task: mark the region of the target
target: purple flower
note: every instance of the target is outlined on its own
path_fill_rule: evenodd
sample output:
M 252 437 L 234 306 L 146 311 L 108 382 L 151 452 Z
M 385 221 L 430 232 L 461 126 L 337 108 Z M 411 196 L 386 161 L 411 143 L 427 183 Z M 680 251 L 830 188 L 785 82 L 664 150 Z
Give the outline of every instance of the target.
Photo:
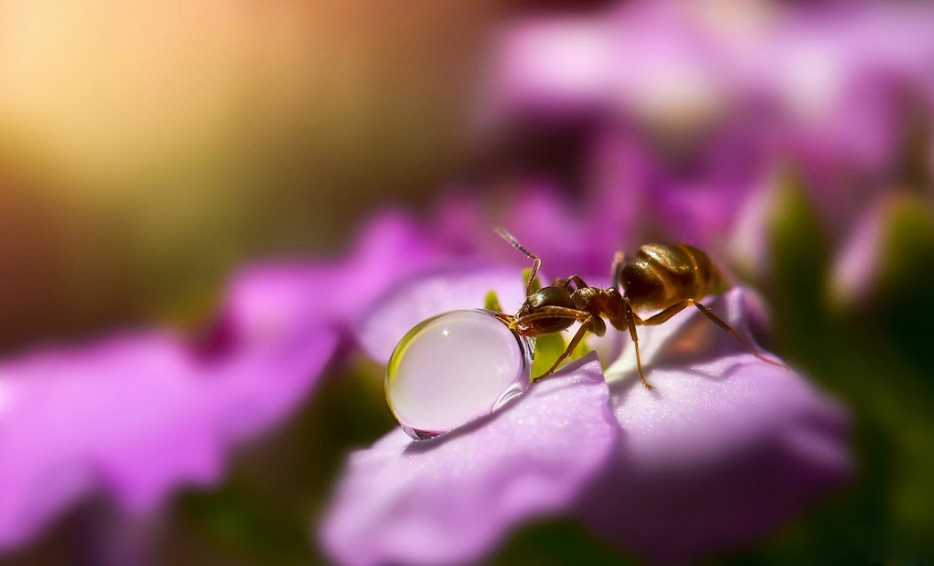
M 843 243 L 830 272 L 828 289 L 832 300 L 831 306 L 838 309 L 837 316 L 868 308 L 880 308 L 880 301 L 892 301 L 893 292 L 909 304 L 917 303 L 919 299 L 913 299 L 898 285 L 905 285 L 904 280 L 927 281 L 925 277 L 914 274 L 911 270 L 925 267 L 931 263 L 925 258 L 923 249 L 916 242 L 925 242 L 934 219 L 934 211 L 925 195 L 906 190 L 893 190 L 879 198 L 868 207 L 868 211 Z
M 850 305 L 866 302 L 876 289 L 881 272 L 882 256 L 890 247 L 886 243 L 887 231 L 897 219 L 894 217 L 898 207 L 905 199 L 896 194 L 888 194 L 877 200 L 869 209 L 846 240 L 836 260 L 831 273 L 831 294 L 841 304 Z
M 328 330 L 309 330 L 278 342 L 274 326 L 264 330 L 267 343 L 243 344 L 233 352 L 207 359 L 175 336 L 153 332 L 123 335 L 76 349 L 50 349 L 0 364 L 0 385 L 4 397 L 0 425 L 0 549 L 25 542 L 57 514 L 83 496 L 103 489 L 129 512 L 150 512 L 178 485 L 212 485 L 222 476 L 224 455 L 237 442 L 258 434 L 285 416 L 308 393 L 336 347 L 336 335 Z
M 369 449 L 352 455 L 347 475 L 337 494 L 339 502 L 322 531 L 323 543 L 335 558 L 346 564 L 443 563 L 472 561 L 518 524 L 541 515 L 564 510 L 577 499 L 590 478 L 603 466 L 620 433 L 607 404 L 609 393 L 596 361 L 591 358 L 589 363 L 577 364 L 575 368 L 533 387 L 525 397 L 502 412 L 472 426 L 449 434 L 444 440 L 416 444 L 400 429 L 395 429 Z
M 602 373 L 591 356 L 532 386 L 528 393 L 497 413 L 433 441 L 414 443 L 398 428 L 372 447 L 353 454 L 334 501 L 321 526 L 322 541 L 333 557 L 346 564 L 443 563 L 478 560 L 521 524 L 546 516 L 573 515 L 609 540 L 654 562 L 692 561 L 715 551 L 750 544 L 767 534 L 849 477 L 852 468 L 846 448 L 847 416 L 791 369 L 766 364 L 749 353 L 693 309 L 658 327 L 640 327 L 640 342 L 654 393 L 642 388 L 635 377 L 630 346 Z M 412 324 L 412 306 L 422 315 L 465 306 L 465 297 L 480 298 L 491 286 L 514 299 L 516 280 L 497 268 L 466 268 L 403 283 L 379 301 L 384 306 L 361 324 L 360 342 L 384 363 L 391 347 Z M 737 289 L 708 303 L 749 340 L 742 291 Z
M 696 311 L 678 317 L 659 327 L 640 329 L 640 346 L 656 368 L 647 377 L 658 386 L 655 393 L 630 384 L 634 360 L 630 350 L 605 372 L 612 391 L 611 404 L 624 435 L 615 462 L 594 485 L 578 510 L 595 530 L 654 562 L 687 562 L 709 553 L 745 545 L 760 539 L 850 476 L 851 466 L 846 446 L 848 421 L 844 412 L 791 369 L 765 364 L 737 345 L 733 339 Z M 750 341 L 742 289 L 736 289 L 707 303 Z
M 737 126 L 750 143 L 760 134 L 798 137 L 821 136 L 811 148 L 851 156 L 857 161 L 892 153 L 893 132 L 898 126 L 899 100 L 892 96 L 911 88 L 929 105 L 934 99 L 929 69 L 934 59 L 934 41 L 930 33 L 930 7 L 873 3 L 821 6 L 793 6 L 762 2 L 724 5 L 671 2 L 630 2 L 596 15 L 549 17 L 519 21 L 501 37 L 489 88 L 494 116 L 546 120 L 567 115 L 598 116 L 617 115 L 627 125 L 649 135 L 694 135 L 713 126 L 719 131 Z
M 525 259 L 507 244 L 491 229 L 495 226 L 506 226 L 533 252 L 541 255 L 548 268 L 556 273 L 577 273 L 583 276 L 609 276 L 606 260 L 617 248 L 618 236 L 608 237 L 607 232 L 613 229 L 609 224 L 587 221 L 592 209 L 590 200 L 576 208 L 568 197 L 552 184 L 541 182 L 528 182 L 517 190 L 499 195 L 501 205 L 493 210 L 481 194 L 462 191 L 450 193 L 442 197 L 437 204 L 434 215 L 434 232 L 446 250 L 455 250 L 461 254 L 516 264 Z M 623 220 L 612 224 L 622 231 Z
M 347 336 L 353 322 L 368 309 L 376 297 L 395 281 L 438 260 L 440 253 L 429 237 L 421 231 L 409 215 L 401 211 L 388 211 L 368 221 L 359 235 L 357 244 L 345 257 L 331 263 L 302 260 L 269 262 L 244 269 L 234 277 L 229 293 L 229 306 L 221 318 L 229 318 L 236 324 L 248 321 L 261 331 L 266 322 L 287 319 L 298 325 L 303 324 L 331 328 Z
M 0 550 L 25 543 L 68 506 L 90 493 L 105 492 L 129 513 L 146 513 L 156 508 L 180 485 L 213 485 L 223 476 L 225 456 L 237 443 L 265 432 L 293 411 L 308 395 L 358 316 L 380 292 L 395 279 L 432 260 L 436 253 L 405 215 L 390 212 L 370 222 L 348 258 L 330 264 L 280 263 L 246 268 L 234 278 L 218 318 L 206 334 L 193 341 L 167 332 L 148 330 L 126 332 L 92 343 L 69 348 L 48 348 L 0 363 Z
M 501 36 L 488 90 L 490 118 L 494 123 L 544 123 L 573 121 L 587 124 L 591 135 L 583 137 L 581 170 L 587 171 L 581 209 L 592 242 L 596 230 L 622 248 L 660 237 L 691 242 L 721 253 L 740 223 L 762 222 L 760 217 L 742 221 L 743 214 L 768 198 L 764 193 L 777 175 L 789 169 L 802 172 L 813 205 L 834 236 L 841 238 L 862 215 L 865 203 L 900 180 L 906 130 L 934 114 L 934 40 L 931 6 L 869 2 L 853 4 L 793 5 L 765 2 L 733 3 L 629 2 L 597 14 L 551 16 L 518 21 Z M 519 227 L 515 231 L 520 238 L 529 239 Z

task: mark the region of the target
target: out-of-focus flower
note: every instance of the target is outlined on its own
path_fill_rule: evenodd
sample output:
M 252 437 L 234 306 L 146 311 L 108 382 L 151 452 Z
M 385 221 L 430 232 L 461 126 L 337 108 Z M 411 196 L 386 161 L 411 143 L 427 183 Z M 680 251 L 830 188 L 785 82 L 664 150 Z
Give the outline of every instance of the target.
M 518 185 L 515 190 L 501 193 L 495 206 L 478 194 L 455 192 L 443 197 L 436 208 L 434 233 L 446 249 L 514 263 L 522 257 L 504 243 L 489 227 L 499 225 L 507 227 L 529 250 L 541 256 L 549 272 L 559 274 L 575 273 L 588 278 L 606 279 L 610 274 L 610 259 L 617 250 L 632 253 L 642 244 L 653 241 L 691 242 L 715 254 L 723 249 L 735 227 L 748 188 L 730 179 L 687 182 L 675 186 L 633 141 L 606 138 L 601 151 L 615 152 L 617 161 L 608 160 L 598 174 L 603 180 L 580 198 L 573 199 L 552 183 L 531 181 Z
M 0 549 L 21 544 L 37 533 L 50 519 L 83 496 L 103 490 L 128 512 L 145 512 L 154 509 L 176 486 L 213 484 L 221 477 L 225 453 L 237 442 L 256 435 L 286 415 L 308 394 L 338 343 L 333 330 L 310 328 L 283 336 L 275 326 L 263 328 L 263 339 L 239 344 L 233 350 L 206 357 L 173 335 L 150 332 L 123 335 L 80 348 L 42 351 L 0 364 L 0 388 L 3 394 L 0 427 Z
M 835 307 L 849 308 L 870 304 L 892 288 L 893 282 L 903 278 L 915 279 L 926 264 L 923 244 L 934 223 L 934 210 L 922 195 L 906 190 L 893 190 L 877 199 L 868 209 L 865 215 L 845 241 L 831 271 L 828 291 Z M 924 288 L 920 280 L 917 287 Z
M 551 16 L 520 20 L 503 33 L 488 92 L 492 122 L 519 124 L 575 121 L 587 124 L 591 135 L 583 137 L 584 209 L 590 233 L 602 226 L 622 248 L 662 234 L 722 252 L 743 212 L 766 200 L 769 185 L 787 170 L 799 172 L 817 211 L 834 237 L 842 237 L 861 216 L 864 203 L 899 180 L 904 159 L 904 133 L 934 113 L 934 40 L 929 23 L 934 15 L 929 5 L 880 3 L 794 5 L 765 2 L 630 2 L 596 14 Z
M 580 203 L 575 207 L 570 198 L 551 183 L 531 181 L 520 186 L 517 190 L 501 193 L 497 202 L 486 199 L 479 193 L 456 191 L 443 196 L 437 204 L 433 217 L 433 232 L 445 248 L 464 254 L 514 264 L 525 259 L 501 239 L 491 228 L 497 225 L 507 227 L 529 250 L 541 256 L 549 273 L 562 274 L 577 273 L 585 277 L 594 276 L 606 277 L 610 274 L 607 260 L 616 250 L 617 237 L 604 236 L 613 229 L 606 223 L 588 221 L 592 208 L 589 201 Z
M 117 335 L 99 342 L 67 349 L 51 348 L 0 363 L 0 517 L 0 550 L 24 543 L 60 512 L 83 496 L 100 491 L 107 493 L 125 510 L 136 513 L 152 511 L 178 486 L 215 484 L 223 474 L 225 455 L 236 443 L 254 437 L 281 421 L 307 396 L 349 332 L 353 321 L 388 284 L 435 257 L 408 217 L 391 212 L 370 222 L 350 256 L 326 266 L 310 262 L 249 267 L 234 278 L 217 320 L 199 340 L 192 341 L 163 331 L 138 331 Z
M 934 41 L 929 32 L 930 7 L 922 5 L 867 3 L 821 6 L 791 6 L 765 1 L 750 2 L 631 2 L 595 15 L 534 17 L 514 24 L 502 37 L 489 94 L 494 117 L 546 120 L 569 113 L 592 117 L 615 117 L 649 135 L 646 142 L 659 135 L 693 136 L 738 126 L 749 142 L 764 134 L 784 133 L 804 140 L 811 134 L 824 136 L 808 149 L 852 154 L 859 166 L 871 156 L 893 155 L 894 132 L 899 126 L 898 92 L 920 95 L 928 104 L 934 101 L 929 69 L 934 61 Z M 878 151 L 863 152 L 867 144 L 882 144 Z
M 414 444 L 398 429 L 370 448 L 354 454 L 321 530 L 322 540 L 334 557 L 348 564 L 441 563 L 479 559 L 519 524 L 544 516 L 573 515 L 623 547 L 652 560 L 684 561 L 756 541 L 849 477 L 850 463 L 845 444 L 847 420 L 843 412 L 791 369 L 769 365 L 745 351 L 732 338 L 695 311 L 660 326 L 639 328 L 648 378 L 657 388 L 655 393 L 642 389 L 635 378 L 631 347 L 606 371 L 609 399 L 597 364 L 585 361 L 533 386 L 529 393 L 495 415 L 432 441 Z M 462 279 L 452 275 L 415 278 L 386 297 L 388 308 L 370 314 L 378 320 L 363 321 L 360 340 L 381 362 L 412 321 L 408 304 L 421 311 L 465 306 L 463 296 L 477 296 L 500 280 L 480 270 Z M 711 301 L 709 305 L 749 339 L 741 289 Z M 606 427 L 606 409 L 613 412 L 612 433 Z M 512 298 L 513 289 L 507 285 L 503 293 Z
M 421 231 L 412 217 L 401 211 L 388 211 L 370 220 L 359 235 L 357 245 L 343 258 L 329 263 L 304 260 L 268 262 L 246 268 L 236 275 L 231 285 L 229 307 L 222 317 L 255 321 L 255 327 L 261 331 L 265 320 L 289 319 L 304 324 L 312 324 L 335 330 L 347 339 L 355 321 L 371 306 L 375 298 L 395 282 L 413 272 L 437 262 L 442 256 L 433 239 Z
M 897 202 L 897 196 L 889 194 L 885 195 L 872 205 L 848 238 L 832 269 L 830 294 L 842 304 L 852 304 L 864 302 L 872 292 L 876 284 L 879 273 L 881 255 L 885 249 L 885 229 L 892 216 L 893 209 Z

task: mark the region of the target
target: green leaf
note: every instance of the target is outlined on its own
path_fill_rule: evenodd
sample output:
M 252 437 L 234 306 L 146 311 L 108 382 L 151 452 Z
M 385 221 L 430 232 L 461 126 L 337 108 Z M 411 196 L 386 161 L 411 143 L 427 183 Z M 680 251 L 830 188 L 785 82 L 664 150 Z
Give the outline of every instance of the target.
M 484 301 L 484 308 L 488 310 L 499 312 L 503 312 L 503 310 L 496 293 L 494 290 L 490 290 L 486 295 Z
M 551 367 L 554 362 L 563 354 L 567 347 L 567 344 L 562 334 L 556 333 L 539 336 L 536 341 L 536 350 L 532 368 L 532 376 L 536 378 L 540 376 Z M 591 350 L 587 344 L 585 336 L 572 352 L 570 356 L 566 358 L 565 363 L 578 359 L 588 354 Z
M 537 275 L 535 279 L 532 283 L 531 292 L 534 293 L 541 289 L 541 285 Z M 525 268 L 522 273 L 523 283 L 526 283 L 528 281 L 531 274 L 531 268 Z
M 824 346 L 815 336 L 825 336 L 828 330 L 823 316 L 825 299 L 824 284 L 830 260 L 829 249 L 823 227 L 812 201 L 812 191 L 808 190 L 801 178 L 792 172 L 785 172 L 781 178 L 766 220 L 770 256 L 769 279 L 763 282 L 763 287 L 770 300 L 775 319 L 777 345 L 780 351 L 795 361 L 813 360 L 822 365 L 826 365 Z M 805 320 L 807 324 L 807 332 L 800 331 Z
M 591 349 L 587 343 L 588 332 L 578 344 L 572 353 L 569 359 L 574 360 L 578 359 L 590 353 Z
M 566 344 L 561 334 L 556 333 L 539 336 L 536 340 L 535 351 L 535 355 L 532 367 L 532 376 L 537 377 L 546 372 L 554 362 L 566 349 Z

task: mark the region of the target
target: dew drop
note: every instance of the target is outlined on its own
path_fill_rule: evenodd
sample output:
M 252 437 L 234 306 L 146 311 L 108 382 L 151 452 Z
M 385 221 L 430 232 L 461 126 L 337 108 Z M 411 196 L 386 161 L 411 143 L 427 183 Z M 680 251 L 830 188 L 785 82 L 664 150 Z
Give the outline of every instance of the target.
M 529 388 L 533 346 L 532 342 L 511 330 L 497 312 L 477 309 L 452 311 L 428 319 L 413 327 L 398 343 L 389 362 L 385 382 L 386 399 L 391 411 L 407 434 L 417 440 L 436 437 L 491 413 Z

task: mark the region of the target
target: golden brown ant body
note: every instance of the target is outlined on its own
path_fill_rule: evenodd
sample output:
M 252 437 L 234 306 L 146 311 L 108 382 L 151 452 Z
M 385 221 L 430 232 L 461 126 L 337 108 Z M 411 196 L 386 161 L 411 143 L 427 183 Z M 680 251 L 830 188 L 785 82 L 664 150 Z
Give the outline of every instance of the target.
M 572 353 L 588 331 L 600 337 L 606 333 L 606 320 L 619 331 L 628 330 L 634 345 L 639 376 L 644 386 L 652 390 L 643 373 L 636 326 L 652 326 L 662 324 L 688 306 L 694 306 L 713 322 L 729 333 L 754 355 L 771 364 L 777 363 L 762 356 L 742 336 L 699 301 L 706 296 L 723 292 L 727 289 L 716 266 L 706 253 L 688 244 L 646 244 L 640 248 L 634 261 L 627 262 L 622 252 L 617 253 L 612 266 L 612 287 L 605 289 L 589 286 L 577 275 L 554 281 L 552 285 L 532 291 L 542 261 L 525 248 L 510 234 L 501 227 L 496 231 L 514 247 L 526 255 L 533 262 L 526 289 L 526 299 L 516 315 L 508 318 L 510 326 L 522 335 L 532 337 L 564 331 L 578 321 L 582 324 L 565 351 L 546 372 L 534 380 L 548 376 Z M 644 320 L 636 314 L 636 309 L 661 310 Z

